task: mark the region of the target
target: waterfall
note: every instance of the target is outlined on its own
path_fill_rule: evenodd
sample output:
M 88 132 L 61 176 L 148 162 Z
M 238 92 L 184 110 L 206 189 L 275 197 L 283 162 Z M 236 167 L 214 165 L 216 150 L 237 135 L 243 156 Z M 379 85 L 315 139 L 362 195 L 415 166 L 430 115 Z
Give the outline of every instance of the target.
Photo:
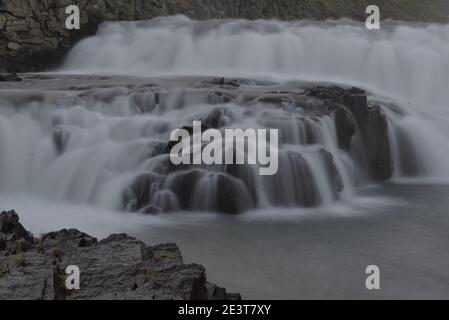
M 449 96 L 449 25 L 423 24 L 415 25 L 396 22 L 384 22 L 380 31 L 367 30 L 363 24 L 344 20 L 332 22 L 311 22 L 299 21 L 289 22 L 271 21 L 223 20 L 197 21 L 180 16 L 175 16 L 140 22 L 103 23 L 97 35 L 82 41 L 70 52 L 62 69 L 63 72 L 137 74 L 152 76 L 157 74 L 168 75 L 202 75 L 253 76 L 293 78 L 351 83 L 391 93 L 417 103 L 428 105 L 441 105 L 447 103 Z
M 179 86 L 175 88 L 97 88 L 84 90 L 24 92 L 17 90 L 0 90 L 0 194 L 23 193 L 65 202 L 86 203 L 108 208 L 153 213 L 186 210 L 236 213 L 254 209 L 272 207 L 315 207 L 355 197 L 358 177 L 366 174 L 361 155 L 343 150 L 338 141 L 335 115 L 331 113 L 312 114 L 287 101 L 276 107 L 269 100 L 248 104 L 244 97 L 227 98 L 210 91 Z M 333 22 L 292 22 L 229 20 L 194 21 L 184 17 L 168 17 L 141 22 L 116 22 L 103 24 L 96 35 L 80 42 L 69 54 L 62 68 L 55 73 L 121 75 L 170 79 L 186 76 L 220 76 L 245 77 L 245 87 L 254 89 L 272 83 L 280 88 L 298 80 L 356 85 L 368 90 L 370 103 L 378 105 L 387 118 L 394 179 L 419 178 L 449 180 L 449 114 L 447 110 L 449 98 L 449 26 L 388 23 L 379 31 L 367 31 L 361 24 L 344 20 Z M 214 110 L 220 111 L 220 128 L 279 128 L 279 173 L 273 176 L 260 177 L 257 165 L 201 165 L 173 168 L 166 150 L 171 131 L 208 116 Z

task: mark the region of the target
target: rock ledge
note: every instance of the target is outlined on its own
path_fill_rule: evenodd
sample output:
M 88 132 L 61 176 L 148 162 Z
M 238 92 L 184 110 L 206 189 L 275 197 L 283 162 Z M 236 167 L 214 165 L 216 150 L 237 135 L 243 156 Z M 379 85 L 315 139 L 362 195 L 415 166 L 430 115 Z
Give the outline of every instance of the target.
M 174 244 L 164 244 L 151 247 L 136 239 L 124 234 L 114 234 L 100 241 L 86 234 L 74 229 L 48 233 L 36 238 L 20 224 L 19 217 L 15 211 L 0 213 L 0 300 L 11 299 L 40 300 L 94 300 L 98 299 L 109 300 L 240 300 L 240 294 L 228 294 L 226 290 L 206 281 L 205 267 L 195 264 L 184 264 L 179 248 Z M 80 270 L 80 290 L 69 291 L 65 285 L 65 268 L 70 265 L 77 265 Z

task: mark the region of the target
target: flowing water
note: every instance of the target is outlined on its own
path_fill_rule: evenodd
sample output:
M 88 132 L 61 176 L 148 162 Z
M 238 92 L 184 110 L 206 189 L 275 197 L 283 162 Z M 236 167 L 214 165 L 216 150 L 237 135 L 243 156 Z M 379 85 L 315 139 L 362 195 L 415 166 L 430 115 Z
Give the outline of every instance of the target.
M 27 226 L 36 232 L 65 227 L 77 227 L 100 236 L 113 232 L 129 232 L 148 242 L 177 241 L 188 260 L 204 264 L 211 279 L 250 298 L 443 297 L 449 292 L 446 226 L 449 222 L 445 210 L 449 196 L 449 25 L 417 25 L 389 22 L 379 31 L 368 31 L 360 24 L 344 20 L 326 23 L 228 20 L 193 21 L 183 17 L 167 17 L 144 22 L 104 23 L 95 36 L 82 41 L 70 52 L 62 68 L 51 74 L 61 83 L 60 87 L 0 88 L 0 209 L 16 208 Z M 338 148 L 333 114 L 312 115 L 287 103 L 279 107 L 256 101 L 248 105 L 239 94 L 230 99 L 199 86 L 207 76 L 243 77 L 241 91 L 279 90 L 306 81 L 360 86 L 368 91 L 370 101 L 380 105 L 387 118 L 394 172 L 390 184 L 372 185 L 360 159 Z M 276 128 L 280 130 L 279 173 L 271 177 L 260 177 L 257 166 L 247 165 L 230 169 L 225 166 L 204 166 L 172 171 L 165 149 L 171 131 L 208 116 L 212 110 L 220 110 L 220 126 L 230 128 Z M 385 273 L 383 290 L 375 294 L 364 289 L 364 267 L 377 263 Z M 127 85 L 102 86 L 102 79 L 118 79 Z M 240 216 L 222 215 L 216 211 L 242 211 Z M 168 213 L 152 216 L 129 211 L 160 212 Z M 232 201 L 222 197 L 224 188 L 233 194 Z M 157 87 L 140 85 L 151 78 Z

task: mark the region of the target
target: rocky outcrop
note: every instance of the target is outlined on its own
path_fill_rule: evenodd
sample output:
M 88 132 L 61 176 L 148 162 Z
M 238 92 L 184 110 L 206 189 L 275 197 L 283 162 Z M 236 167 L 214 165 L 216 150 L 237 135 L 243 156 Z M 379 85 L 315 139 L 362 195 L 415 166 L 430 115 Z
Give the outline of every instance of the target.
M 0 82 L 14 82 L 21 81 L 21 79 L 16 73 L 12 72 L 13 73 L 0 73 Z
M 342 1 L 312 0 L 270 0 L 248 1 L 225 0 L 132 0 L 124 2 L 119 0 L 81 0 L 75 1 L 81 9 L 81 29 L 70 31 L 65 28 L 66 13 L 65 8 L 75 2 L 71 0 L 0 0 L 0 69 L 19 72 L 38 71 L 56 66 L 60 63 L 66 53 L 77 41 L 96 32 L 98 25 L 104 21 L 131 20 L 142 20 L 166 15 L 183 14 L 196 19 L 219 18 L 242 18 L 253 19 L 268 18 L 291 19 L 324 19 L 348 17 L 357 20 L 365 20 L 365 8 L 373 2 L 368 0 Z M 410 21 L 445 22 L 449 21 L 449 7 L 446 0 L 413 0 L 407 1 L 397 0 L 377 1 L 382 13 L 382 18 Z
M 353 142 L 356 134 L 359 133 L 363 150 L 362 155 L 358 158 L 365 160 L 371 177 L 374 181 L 385 181 L 392 177 L 393 170 L 390 143 L 388 133 L 388 124 L 387 119 L 380 106 L 370 104 L 365 91 L 358 88 L 343 89 L 335 86 L 330 87 L 318 87 L 308 90 L 306 94 L 318 98 L 327 102 L 333 111 L 336 126 L 337 136 L 340 148 L 348 152 L 357 151 L 359 150 L 353 150 Z
M 196 264 L 184 264 L 179 248 L 174 244 L 166 244 L 150 247 L 136 239 L 124 234 L 116 234 L 100 241 L 86 234 L 74 229 L 48 233 L 35 239 L 19 222 L 19 216 L 13 211 L 0 213 L 0 300 L 9 299 L 48 300 L 56 299 L 79 300 L 105 299 L 110 300 L 135 299 L 144 300 L 175 300 L 240 299 L 240 294 L 226 294 L 226 290 L 207 282 L 204 268 Z M 77 265 L 81 273 L 79 290 L 68 290 L 65 284 L 66 276 L 65 270 L 68 265 Z

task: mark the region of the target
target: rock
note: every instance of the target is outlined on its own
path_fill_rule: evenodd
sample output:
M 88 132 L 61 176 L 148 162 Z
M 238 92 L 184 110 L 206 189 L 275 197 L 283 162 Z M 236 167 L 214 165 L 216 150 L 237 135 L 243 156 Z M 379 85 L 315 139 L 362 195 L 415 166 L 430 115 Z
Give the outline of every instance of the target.
M 223 115 L 226 111 L 225 109 L 221 108 L 215 108 L 210 114 L 203 118 L 197 120 L 201 121 L 201 131 L 203 132 L 209 129 L 218 129 L 223 126 L 222 119 Z M 182 140 L 180 139 L 177 141 L 169 141 L 166 148 L 165 152 L 170 153 L 172 148 L 176 145 Z M 193 136 L 193 127 L 191 126 L 184 126 L 182 129 L 187 131 L 191 137 L 192 134 Z
M 228 294 L 225 290 L 207 282 L 204 268 L 196 264 L 184 264 L 179 248 L 174 244 L 166 244 L 154 246 L 148 246 L 136 239 L 125 234 L 114 234 L 100 241 L 75 229 L 47 233 L 37 242 L 27 242 L 28 248 L 26 252 L 18 252 L 8 251 L 0 256 L 0 299 L 54 300 L 132 300 L 183 300 L 187 299 L 200 300 L 217 299 L 222 300 L 242 298 L 237 294 Z M 10 236 L 18 230 L 25 230 L 19 222 L 16 212 L 5 212 L 0 215 L 1 228 L 0 237 L 8 248 L 17 247 L 20 241 Z M 70 291 L 65 286 L 65 268 L 69 265 L 75 265 L 79 267 L 81 274 L 80 290 Z
M 339 147 L 340 148 L 348 152 L 351 150 L 352 139 L 356 132 L 356 124 L 354 119 L 351 113 L 347 109 L 343 107 L 339 107 L 334 111 L 334 115 L 336 127 L 338 143 Z
M 32 234 L 27 231 L 19 222 L 19 217 L 13 209 L 12 211 L 2 212 L 0 215 L 0 233 L 4 239 L 8 240 L 15 241 L 22 239 L 29 242 L 33 242 L 34 238 Z
M 236 87 L 236 88 L 240 87 L 240 83 L 239 79 L 227 79 L 223 77 L 221 78 L 212 79 L 211 84 L 225 86 Z
M 246 187 L 241 181 L 227 174 L 218 172 L 214 173 L 198 169 L 191 169 L 191 170 L 180 172 L 167 179 L 167 187 L 176 195 L 182 210 L 203 210 L 212 211 L 230 214 L 236 214 L 244 212 L 254 207 L 251 196 Z M 204 191 L 202 195 L 203 200 L 196 199 L 194 196 L 197 189 L 204 186 Z
M 357 131 L 360 132 L 361 139 L 370 176 L 374 181 L 384 181 L 390 179 L 393 173 L 390 144 L 388 134 L 388 122 L 380 106 L 368 104 L 368 100 L 365 90 L 353 87 L 348 89 L 344 89 L 333 86 L 329 87 L 316 87 L 307 90 L 305 94 L 314 97 L 324 100 L 328 103 L 333 111 L 336 128 L 339 147 L 347 152 L 351 152 L 351 148 L 352 140 Z
M 22 81 L 22 79 L 15 73 L 0 73 L 0 82 L 15 82 Z
M 324 162 L 327 173 L 327 175 L 329 178 L 334 191 L 334 195 L 335 199 L 338 199 L 338 193 L 342 191 L 344 188 L 344 184 L 342 178 L 339 173 L 335 164 L 334 158 L 332 154 L 328 151 L 323 148 L 319 150 L 319 153 Z
M 71 133 L 67 129 L 61 128 L 56 128 L 53 132 L 52 136 L 55 148 L 59 154 L 65 153 L 64 152 L 70 139 Z
M 351 112 L 361 133 L 361 137 L 366 156 L 371 177 L 377 181 L 383 181 L 392 177 L 393 169 L 392 164 L 390 144 L 388 134 L 388 123 L 386 118 L 380 107 L 376 105 L 368 105 L 366 94 L 359 94 L 347 93 L 344 97 L 344 104 Z
M 7 244 L 5 240 L 1 238 L 0 239 L 0 251 L 5 250 L 7 248 Z
M 131 185 L 122 195 L 125 210 L 126 209 L 132 211 L 137 211 L 145 207 L 145 213 L 151 213 L 151 209 L 148 206 L 155 192 L 153 187 L 154 186 L 158 191 L 157 185 L 161 185 L 162 177 L 152 174 L 142 174 L 137 177 Z M 154 210 L 154 214 L 157 210 Z

